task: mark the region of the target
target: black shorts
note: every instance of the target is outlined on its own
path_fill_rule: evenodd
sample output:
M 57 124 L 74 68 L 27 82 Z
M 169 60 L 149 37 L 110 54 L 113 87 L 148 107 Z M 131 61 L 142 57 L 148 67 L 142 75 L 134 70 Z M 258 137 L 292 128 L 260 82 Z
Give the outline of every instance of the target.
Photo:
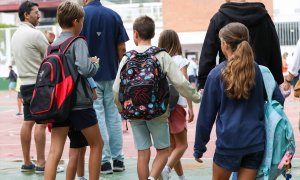
M 88 146 L 88 143 L 86 139 L 82 133 L 81 131 L 76 131 L 71 128 L 70 129 L 68 133 L 68 136 L 70 140 L 70 148 L 80 148 Z
M 32 119 L 32 114 L 30 112 L 30 104 L 35 85 L 33 84 L 31 85 L 21 85 L 20 87 L 20 91 L 21 95 L 23 98 L 23 109 L 24 117 L 24 121 L 35 121 L 33 120 Z
M 61 127 L 67 127 L 67 126 L 71 127 L 76 131 L 81 131 L 81 130 L 92 126 L 98 123 L 95 110 L 92 108 L 88 108 L 90 109 L 77 110 L 71 111 L 69 117 L 63 122 L 53 122 L 52 128 Z
M 254 169 L 255 170 L 259 169 L 260 166 L 262 162 L 264 154 L 264 151 L 261 151 L 257 152 L 244 155 L 228 156 L 230 155 L 223 155 L 216 153 L 214 154 L 213 161 L 219 166 L 227 170 L 228 171 L 234 172 L 238 172 L 240 168 Z

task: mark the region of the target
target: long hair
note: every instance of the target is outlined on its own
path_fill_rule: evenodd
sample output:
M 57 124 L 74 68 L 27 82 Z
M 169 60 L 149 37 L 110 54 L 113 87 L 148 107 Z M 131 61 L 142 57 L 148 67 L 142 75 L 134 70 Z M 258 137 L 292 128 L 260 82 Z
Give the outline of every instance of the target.
M 249 43 L 249 32 L 246 26 L 240 23 L 230 23 L 223 27 L 219 32 L 219 38 L 227 43 L 233 53 L 231 57 L 227 57 L 228 61 L 225 67 L 221 73 L 221 77 L 224 81 L 225 85 L 225 92 L 228 97 L 234 99 L 248 99 L 250 95 L 250 92 L 255 85 L 255 75 L 256 77 L 254 57 L 252 49 Z
M 179 38 L 177 34 L 174 30 L 163 30 L 165 31 L 161 32 L 158 42 L 158 47 L 166 49 L 166 50 L 169 54 L 171 57 L 177 55 L 182 55 L 182 51 L 181 44 Z

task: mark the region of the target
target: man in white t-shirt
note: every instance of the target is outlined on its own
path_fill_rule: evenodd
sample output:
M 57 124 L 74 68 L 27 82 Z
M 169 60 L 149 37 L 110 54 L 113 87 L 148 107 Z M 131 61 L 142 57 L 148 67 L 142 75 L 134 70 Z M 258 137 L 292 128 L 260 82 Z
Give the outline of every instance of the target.
M 194 87 L 196 86 L 197 72 L 198 66 L 195 62 L 195 58 L 191 58 L 193 59 L 189 59 L 189 65 L 187 71 L 188 76 L 189 80 L 189 81 L 193 86 Z

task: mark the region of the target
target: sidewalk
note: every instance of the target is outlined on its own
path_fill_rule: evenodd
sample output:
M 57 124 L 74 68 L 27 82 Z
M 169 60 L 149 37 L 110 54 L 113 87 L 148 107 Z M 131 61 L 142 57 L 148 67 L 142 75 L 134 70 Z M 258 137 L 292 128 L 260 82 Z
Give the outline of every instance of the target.
M 15 115 L 17 111 L 16 98 L 16 94 L 11 97 L 8 97 L 8 91 L 0 91 L 0 180 L 42 180 L 44 176 L 33 174 L 25 174 L 20 172 L 19 169 L 22 163 L 22 153 L 20 141 L 20 129 L 24 117 Z M 193 159 L 193 150 L 195 135 L 196 118 L 198 117 L 199 104 L 194 104 L 195 120 L 187 125 L 188 135 L 188 142 L 189 146 L 183 157 L 183 165 L 185 174 L 188 180 L 202 180 L 211 179 L 212 173 L 212 158 L 214 153 L 216 137 L 215 126 L 212 131 L 210 140 L 207 146 L 207 151 L 204 155 L 204 164 L 197 164 Z M 103 175 L 101 179 L 106 180 L 137 180 L 136 163 L 137 154 L 135 149 L 130 124 L 128 123 L 130 131 L 123 133 L 123 144 L 125 159 L 126 171 L 122 173 L 117 173 L 113 175 Z M 300 103 L 299 99 L 295 99 L 292 95 L 285 100 L 285 111 L 293 127 L 295 135 L 296 146 L 300 147 L 300 137 L 298 125 L 300 110 Z M 297 147 L 293 162 L 293 179 L 300 179 L 300 152 Z M 62 157 L 63 162 L 62 166 L 66 167 L 68 157 L 69 141 L 67 140 Z M 30 151 L 32 159 L 36 159 L 36 152 L 34 142 L 32 138 Z M 46 150 L 45 154 L 47 155 L 50 147 L 50 135 L 47 131 L 46 136 Z M 57 179 L 61 180 L 65 179 L 65 172 L 57 174 Z M 86 163 L 88 159 L 89 153 L 89 147 L 86 154 Z M 173 171 L 172 179 L 178 179 Z M 151 157 L 153 158 L 156 151 L 152 151 Z M 89 167 L 86 165 L 86 169 Z
M 185 176 L 189 180 L 210 180 L 212 176 L 212 159 L 204 159 L 204 163 L 200 164 L 196 162 L 192 159 L 183 159 L 182 162 L 184 169 Z M 38 175 L 34 173 L 22 173 L 18 171 L 22 163 L 19 161 L 4 160 L 0 160 L 0 179 L 3 180 L 42 180 L 44 175 Z M 126 159 L 126 171 L 121 173 L 115 173 L 111 175 L 101 175 L 101 180 L 137 180 L 138 178 L 136 171 L 136 159 L 132 158 L 128 158 L 130 159 Z M 293 160 L 292 176 L 292 180 L 296 180 L 300 179 L 300 159 L 298 158 Z M 65 180 L 65 172 L 57 174 L 57 180 Z M 178 179 L 175 172 L 173 170 L 172 174 L 171 179 Z M 66 167 L 67 162 L 66 162 L 60 165 Z M 281 177 L 277 180 L 283 180 L 286 178 Z M 86 174 L 88 174 L 87 169 L 87 163 L 86 166 Z

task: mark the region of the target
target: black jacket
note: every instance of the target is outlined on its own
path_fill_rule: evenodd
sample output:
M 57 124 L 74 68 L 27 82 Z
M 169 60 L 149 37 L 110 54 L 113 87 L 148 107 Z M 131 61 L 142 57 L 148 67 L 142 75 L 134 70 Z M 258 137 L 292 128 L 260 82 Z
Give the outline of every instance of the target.
M 199 67 L 199 72 L 198 76 L 199 88 L 203 89 L 204 87 L 207 76 L 211 70 L 215 67 L 216 63 L 216 56 L 219 51 L 219 63 L 225 60 L 223 53 L 221 52 L 220 41 L 218 37 L 218 33 L 222 27 L 231 22 L 238 22 L 242 23 L 248 27 L 250 35 L 250 43 L 254 51 L 255 59 L 258 64 L 263 65 L 269 68 L 278 84 L 281 84 L 283 81 L 281 56 L 279 40 L 272 20 L 262 3 L 226 3 L 221 6 L 219 10 L 212 18 L 210 22 L 204 42 L 200 58 Z

